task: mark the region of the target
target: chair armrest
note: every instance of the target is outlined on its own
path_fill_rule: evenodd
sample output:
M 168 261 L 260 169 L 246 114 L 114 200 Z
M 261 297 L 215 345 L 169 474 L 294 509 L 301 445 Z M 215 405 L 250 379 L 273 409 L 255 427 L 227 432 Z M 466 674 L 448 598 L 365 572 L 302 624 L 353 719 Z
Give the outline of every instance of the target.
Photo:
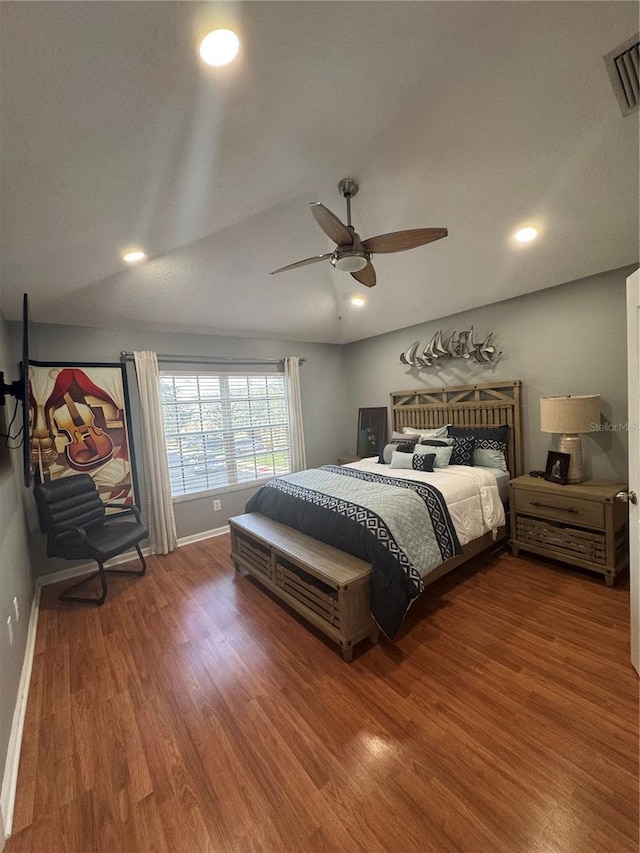
M 82 543 L 88 545 L 88 539 L 87 534 L 83 527 L 79 526 L 73 526 L 55 536 L 54 541 L 57 542 L 66 538 L 72 535 L 77 535 L 81 538 Z
M 104 503 L 105 508 L 114 508 L 119 510 L 119 512 L 110 514 L 106 517 L 107 519 L 130 513 L 134 514 L 138 523 L 141 523 L 141 515 L 137 506 L 133 505 L 126 505 L 114 503 Z

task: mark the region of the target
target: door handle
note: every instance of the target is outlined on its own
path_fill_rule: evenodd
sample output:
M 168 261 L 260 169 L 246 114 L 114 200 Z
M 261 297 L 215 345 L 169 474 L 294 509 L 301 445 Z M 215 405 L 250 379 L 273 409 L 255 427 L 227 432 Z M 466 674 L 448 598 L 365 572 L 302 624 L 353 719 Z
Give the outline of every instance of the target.
M 623 490 L 617 493 L 615 497 L 616 501 L 625 503 L 629 502 L 633 504 L 637 504 L 637 495 L 635 491 L 631 490 L 627 491 Z

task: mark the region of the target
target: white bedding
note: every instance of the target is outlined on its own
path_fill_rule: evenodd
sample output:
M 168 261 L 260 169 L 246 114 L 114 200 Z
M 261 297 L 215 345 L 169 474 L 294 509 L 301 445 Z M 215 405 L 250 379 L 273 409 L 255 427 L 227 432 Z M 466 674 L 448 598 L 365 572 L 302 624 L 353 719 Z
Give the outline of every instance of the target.
M 495 535 L 497 528 L 505 524 L 505 513 L 498 486 L 496 475 L 505 474 L 508 483 L 509 475 L 496 469 L 453 465 L 430 473 L 404 469 L 397 469 L 378 463 L 376 456 L 350 463 L 347 467 L 392 477 L 429 483 L 441 492 L 446 502 L 460 542 L 463 546 L 491 530 Z
M 473 466 L 476 468 L 490 473 L 496 480 L 500 497 L 504 504 L 509 498 L 509 482 L 512 478 L 510 473 L 497 468 L 492 468 L 481 466 Z

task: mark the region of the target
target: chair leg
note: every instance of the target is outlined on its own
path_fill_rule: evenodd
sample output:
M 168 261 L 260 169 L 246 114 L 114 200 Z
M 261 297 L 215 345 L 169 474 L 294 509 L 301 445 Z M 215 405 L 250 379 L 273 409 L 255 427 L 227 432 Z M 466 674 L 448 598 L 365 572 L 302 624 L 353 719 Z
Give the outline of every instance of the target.
M 106 599 L 107 593 L 106 573 L 141 576 L 145 575 L 147 567 L 145 559 L 138 544 L 135 547 L 140 559 L 142 566 L 142 570 L 130 570 L 110 568 L 105 569 L 102 561 L 96 559 L 98 566 L 98 570 L 82 578 L 61 592 L 58 597 L 60 601 L 87 603 L 92 603 L 98 605 L 102 605 Z M 102 592 L 99 597 L 82 597 L 69 594 L 98 576 L 100 577 Z
M 107 587 L 104 567 L 101 561 L 97 559 L 98 566 L 98 570 L 82 578 L 61 592 L 58 597 L 60 601 L 87 603 L 95 604 L 99 606 L 103 604 L 107 595 Z M 100 577 L 102 591 L 100 596 L 96 597 L 86 597 L 69 595 L 72 591 L 82 586 L 98 576 Z
M 141 570 L 131 570 L 111 568 L 104 569 L 108 573 L 141 576 L 145 575 L 147 567 L 145 559 L 138 544 L 136 544 L 135 547 L 143 567 Z

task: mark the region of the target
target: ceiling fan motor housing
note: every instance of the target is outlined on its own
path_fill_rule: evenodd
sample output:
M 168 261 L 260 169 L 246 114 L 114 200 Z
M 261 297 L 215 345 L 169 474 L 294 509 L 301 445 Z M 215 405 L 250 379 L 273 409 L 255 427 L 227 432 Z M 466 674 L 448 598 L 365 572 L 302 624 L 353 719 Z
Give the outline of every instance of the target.
M 347 248 L 340 248 L 335 251 L 331 257 L 330 261 L 334 268 L 340 271 L 349 272 L 355 272 L 364 268 L 369 261 L 369 257 L 365 250 L 349 247 Z
M 376 283 L 376 274 L 371 261 L 372 254 L 400 252 L 421 246 L 447 236 L 447 228 L 434 228 L 405 230 L 376 236 L 362 242 L 351 222 L 351 198 L 357 194 L 359 188 L 357 182 L 352 178 L 343 178 L 339 184 L 339 191 L 346 201 L 347 211 L 347 221 L 346 225 L 320 202 L 310 202 L 310 209 L 320 228 L 336 245 L 335 250 L 285 266 L 273 271 L 275 273 L 293 269 L 329 259 L 333 267 L 339 271 L 350 273 L 358 282 L 372 288 Z

